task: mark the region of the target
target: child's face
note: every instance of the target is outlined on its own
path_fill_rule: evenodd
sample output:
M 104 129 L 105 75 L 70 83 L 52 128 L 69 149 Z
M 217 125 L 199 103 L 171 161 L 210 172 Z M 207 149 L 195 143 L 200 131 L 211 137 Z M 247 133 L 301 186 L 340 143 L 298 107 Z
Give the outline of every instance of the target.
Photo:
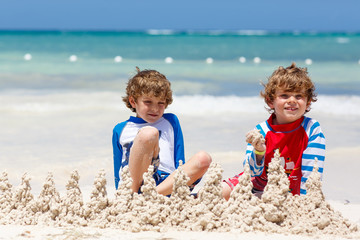
M 133 108 L 137 109 L 136 110 L 137 117 L 141 118 L 147 122 L 149 123 L 153 123 L 160 119 L 163 116 L 165 109 L 167 106 L 165 99 L 156 97 L 152 95 L 145 95 L 138 97 L 136 101 L 135 101 L 133 97 L 129 97 L 129 101 Z
M 303 116 L 310 103 L 307 98 L 304 92 L 287 92 L 282 89 L 278 89 L 275 94 L 275 98 L 272 102 L 268 103 L 269 107 L 274 110 L 276 117 L 274 120 L 274 124 L 285 124 L 293 122 L 297 120 Z

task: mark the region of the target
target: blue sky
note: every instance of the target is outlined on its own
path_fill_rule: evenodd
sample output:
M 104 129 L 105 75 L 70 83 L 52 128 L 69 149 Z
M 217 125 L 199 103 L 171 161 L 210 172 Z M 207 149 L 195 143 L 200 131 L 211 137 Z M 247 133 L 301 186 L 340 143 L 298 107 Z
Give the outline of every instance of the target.
M 0 29 L 15 29 L 28 30 L 39 29 L 62 30 L 134 30 L 157 29 L 194 30 L 250 30 L 291 31 L 295 30 L 304 31 L 360 31 L 360 0 L 303 0 L 299 1 L 285 0 L 185 0 L 178 1 L 168 0 L 66 0 L 59 1 L 49 0 L 0 0 Z

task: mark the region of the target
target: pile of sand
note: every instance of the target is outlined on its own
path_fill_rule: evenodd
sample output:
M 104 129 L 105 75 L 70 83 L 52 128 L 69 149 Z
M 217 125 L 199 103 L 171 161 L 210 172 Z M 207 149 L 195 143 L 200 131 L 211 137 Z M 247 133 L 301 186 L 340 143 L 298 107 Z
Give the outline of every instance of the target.
M 113 199 L 107 197 L 105 172 L 103 170 L 96 176 L 89 203 L 84 203 L 81 191 L 79 187 L 79 174 L 74 170 L 66 186 L 66 196 L 61 197 L 55 187 L 53 175 L 49 173 L 39 196 L 36 200 L 31 193 L 30 178 L 26 173 L 23 177 L 20 186 L 14 190 L 8 180 L 8 176 L 5 171 L 0 178 L 0 224 L 42 225 L 53 226 L 87 226 L 103 228 L 115 228 L 133 232 L 144 231 L 167 231 L 172 230 L 226 232 L 256 232 L 297 234 L 311 236 L 327 235 L 356 238 L 360 237 L 360 227 L 344 218 L 326 202 L 321 189 L 320 175 L 316 165 L 306 184 L 308 191 L 306 196 L 294 196 L 288 192 L 288 178 L 280 164 L 280 158 L 277 152 L 269 167 L 269 181 L 261 198 L 254 196 L 251 192 L 252 186 L 249 167 L 245 165 L 244 174 L 239 177 L 239 183 L 234 189 L 228 202 L 223 199 L 221 193 L 222 170 L 219 164 L 212 163 L 206 176 L 204 186 L 198 193 L 198 197 L 194 199 L 186 185 L 188 179 L 181 166 L 176 171 L 173 195 L 167 197 L 157 194 L 152 173 L 153 167 L 149 166 L 149 171 L 144 174 L 144 184 L 141 189 L 143 194 L 132 193 L 130 189 L 131 180 L 129 171 L 126 167 L 122 173 L 122 179 Z

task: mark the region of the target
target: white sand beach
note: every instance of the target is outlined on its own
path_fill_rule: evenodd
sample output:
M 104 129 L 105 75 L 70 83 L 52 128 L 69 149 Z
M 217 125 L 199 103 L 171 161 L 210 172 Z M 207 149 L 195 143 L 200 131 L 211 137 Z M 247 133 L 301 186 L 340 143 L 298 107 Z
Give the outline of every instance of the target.
M 115 195 L 112 164 L 111 132 L 116 123 L 127 118 L 131 112 L 121 107 L 121 95 L 106 93 L 84 93 L 80 94 L 66 93 L 46 95 L 32 94 L 18 95 L 11 93 L 1 95 L 2 101 L 8 103 L 0 107 L 2 118 L 0 119 L 2 164 L 2 171 L 6 172 L 8 180 L 1 182 L 2 203 L 0 222 L 0 239 L 181 239 L 360 239 L 359 229 L 360 221 L 360 193 L 356 185 L 359 166 L 360 142 L 358 138 L 360 127 L 357 115 L 336 115 L 316 106 L 324 106 L 320 98 L 309 114 L 320 122 L 327 140 L 327 151 L 321 192 L 318 188 L 308 199 L 295 199 L 287 196 L 279 200 L 281 204 L 274 202 L 276 198 L 271 198 L 266 202 L 255 200 L 248 195 L 248 190 L 245 186 L 233 200 L 236 208 L 232 209 L 217 197 L 216 184 L 223 178 L 229 177 L 243 170 L 242 163 L 245 147 L 244 139 L 245 133 L 253 128 L 257 123 L 266 119 L 268 114 L 262 107 L 262 101 L 258 99 L 242 99 L 241 104 L 246 105 L 247 101 L 253 101 L 253 106 L 259 105 L 259 109 L 251 108 L 239 111 L 228 109 L 214 111 L 202 108 L 201 102 L 197 113 L 186 111 L 181 103 L 187 99 L 176 99 L 168 111 L 176 112 L 182 124 L 187 157 L 200 150 L 205 150 L 211 154 L 215 165 L 212 173 L 218 181 L 206 184 L 206 176 L 196 191 L 207 189 L 203 196 L 198 198 L 204 201 L 212 199 L 212 204 L 201 204 L 180 194 L 169 202 L 156 195 L 150 194 L 130 200 L 132 213 L 150 212 L 156 215 L 169 209 L 190 214 L 181 222 L 170 224 L 168 220 L 175 217 L 167 214 L 157 228 L 155 223 L 142 229 L 138 225 L 148 220 L 138 219 L 122 208 L 114 206 L 124 204 L 125 199 Z M 266 207 L 254 210 L 256 206 L 275 206 L 274 210 L 278 219 L 265 219 Z M 11 185 L 12 197 L 4 202 L 6 189 L 4 182 Z M 93 201 L 94 180 L 99 187 L 97 194 L 97 201 Z M 258 214 L 252 214 L 251 220 L 246 219 L 248 212 L 243 209 L 252 209 Z M 113 205 L 101 205 L 107 198 Z M 8 203 L 12 204 L 12 213 L 5 207 Z M 212 220 L 200 219 L 201 217 L 213 216 Z M 62 207 L 66 201 L 68 207 L 65 212 Z M 106 213 L 113 218 L 106 218 L 100 213 Z M 149 198 L 156 202 L 149 205 Z M 196 204 L 192 209 L 187 203 Z M 228 216 L 227 221 L 219 216 Z M 116 215 L 125 217 L 117 220 Z M 49 206 L 41 211 L 41 215 L 39 208 Z M 84 209 L 78 207 L 83 203 Z M 137 209 L 135 202 L 140 204 Z M 38 202 L 41 198 L 43 205 Z M 130 195 L 122 194 L 126 198 Z M 44 192 L 45 185 L 48 190 Z

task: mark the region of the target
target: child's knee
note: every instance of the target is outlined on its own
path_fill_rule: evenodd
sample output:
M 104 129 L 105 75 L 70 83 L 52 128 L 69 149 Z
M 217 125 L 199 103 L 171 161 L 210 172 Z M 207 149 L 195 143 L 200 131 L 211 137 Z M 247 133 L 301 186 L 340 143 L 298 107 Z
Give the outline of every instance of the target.
M 230 198 L 230 193 L 231 195 L 232 190 L 229 185 L 225 182 L 221 182 L 222 188 L 222 195 L 226 201 L 227 200 Z
M 138 141 L 144 142 L 146 143 L 150 143 L 158 141 L 159 137 L 159 133 L 158 129 L 155 128 L 150 126 L 146 126 L 142 128 L 141 128 L 138 133 L 136 137 Z
M 198 167 L 201 169 L 205 169 L 204 170 L 208 169 L 212 161 L 212 159 L 210 155 L 206 152 L 205 151 L 201 151 L 196 154 L 196 158 L 198 163 Z

